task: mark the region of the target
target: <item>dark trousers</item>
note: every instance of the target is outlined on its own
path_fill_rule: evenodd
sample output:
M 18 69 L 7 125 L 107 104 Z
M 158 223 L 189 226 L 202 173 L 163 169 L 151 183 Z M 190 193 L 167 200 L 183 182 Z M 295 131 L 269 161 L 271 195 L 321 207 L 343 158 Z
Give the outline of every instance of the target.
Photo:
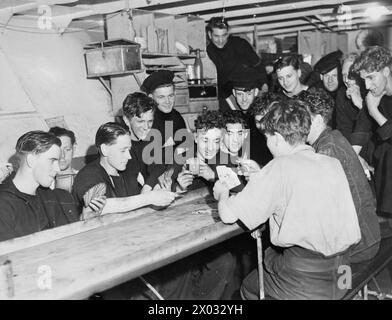
M 345 276 L 344 272 L 338 273 L 338 272 L 346 269 L 339 270 L 339 266 L 350 266 L 348 251 L 330 258 L 326 258 L 319 254 L 299 247 L 292 247 L 284 249 L 282 253 L 271 247 L 265 251 L 264 264 L 264 283 L 265 295 L 274 299 L 339 299 L 343 297 L 347 290 L 344 279 L 339 278 Z M 244 280 L 241 287 L 241 295 L 243 299 L 252 300 L 257 300 L 259 296 L 258 270 L 256 269 L 249 274 Z

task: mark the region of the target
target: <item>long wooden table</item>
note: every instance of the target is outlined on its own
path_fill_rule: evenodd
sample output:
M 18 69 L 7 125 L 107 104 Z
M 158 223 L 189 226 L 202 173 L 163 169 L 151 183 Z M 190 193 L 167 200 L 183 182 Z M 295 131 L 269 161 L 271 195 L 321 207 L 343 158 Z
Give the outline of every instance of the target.
M 216 209 L 216 203 L 205 188 L 191 192 L 165 210 L 141 209 L 126 214 L 109 215 L 93 221 L 79 222 L 16 239 L 0 243 L 0 257 L 10 259 L 13 272 L 14 299 L 84 299 L 96 292 L 103 291 L 225 240 L 244 232 L 238 224 L 225 225 L 218 218 L 216 212 L 212 215 L 210 209 Z M 206 210 L 206 212 L 195 212 L 199 210 Z

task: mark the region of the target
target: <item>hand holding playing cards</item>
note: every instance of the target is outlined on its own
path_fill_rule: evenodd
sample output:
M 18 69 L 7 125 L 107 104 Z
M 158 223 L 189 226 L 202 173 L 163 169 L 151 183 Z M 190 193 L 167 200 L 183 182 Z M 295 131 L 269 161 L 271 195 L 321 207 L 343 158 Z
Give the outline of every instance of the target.
M 229 196 L 229 188 L 225 184 L 218 180 L 215 184 L 213 190 L 213 192 L 214 198 L 218 201 L 222 200 L 220 199 L 228 198 Z
M 88 190 L 83 196 L 84 206 L 81 219 L 84 220 L 95 217 L 100 215 L 106 203 L 106 183 L 99 183 Z
M 161 189 L 166 190 L 171 190 L 172 181 L 172 177 L 174 170 L 175 169 L 171 168 L 170 169 L 166 171 L 159 177 L 158 178 L 159 184 Z
M 81 220 L 86 220 L 99 216 L 103 210 L 104 207 L 106 203 L 106 197 L 104 196 L 100 196 L 102 197 L 94 198 L 92 199 L 87 207 L 84 207 L 82 213 Z

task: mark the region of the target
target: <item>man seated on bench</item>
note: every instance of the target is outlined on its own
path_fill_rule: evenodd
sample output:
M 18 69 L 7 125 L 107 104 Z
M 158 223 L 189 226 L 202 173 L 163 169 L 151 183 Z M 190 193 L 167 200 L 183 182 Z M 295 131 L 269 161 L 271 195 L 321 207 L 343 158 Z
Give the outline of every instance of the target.
M 157 107 L 157 103 L 150 97 L 140 92 L 135 92 L 130 94 L 124 99 L 122 108 L 123 114 L 123 120 L 129 129 L 132 142 L 131 154 L 132 158 L 127 164 L 127 167 L 124 173 L 127 177 L 127 179 L 132 179 L 132 175 L 127 174 L 134 171 L 135 161 L 140 168 L 140 172 L 141 176 L 135 177 L 140 180 L 142 186 L 141 193 L 151 191 L 158 183 L 158 178 L 166 169 L 166 165 L 162 163 L 156 163 L 154 157 L 151 153 L 151 146 L 154 142 L 150 142 L 149 134 L 153 125 L 154 117 Z
M 184 191 L 189 188 L 196 189 L 205 186 L 213 186 L 213 184 L 218 178 L 216 167 L 219 163 L 219 152 L 223 136 L 224 122 L 223 117 L 219 111 L 211 110 L 213 111 L 207 111 L 198 116 L 195 122 L 195 130 L 196 128 L 194 149 L 186 152 L 183 157 L 177 157 L 172 180 L 177 182 L 176 187 Z
M 239 219 L 251 230 L 257 228 L 269 219 L 271 242 L 277 248 L 271 247 L 266 250 L 264 264 L 264 284 L 266 296 L 278 299 L 338 299 L 343 297 L 347 289 L 338 287 L 339 265 L 350 265 L 349 254 L 350 247 L 359 242 L 361 237 L 357 216 L 346 177 L 339 161 L 324 155 L 316 154 L 313 148 L 305 144 L 310 129 L 311 119 L 306 107 L 293 100 L 274 103 L 262 120 L 262 127 L 267 139 L 267 145 L 275 158 L 258 172 L 251 175 L 248 183 L 241 193 L 230 197 L 228 188 L 220 182 L 215 182 L 214 195 L 218 202 L 219 215 L 224 223 L 234 223 Z M 258 299 L 258 273 L 255 269 L 243 282 L 241 292 L 243 299 Z
M 307 141 L 314 148 L 317 153 L 324 154 L 339 160 L 345 172 L 347 178 L 358 217 L 362 237 L 360 242 L 351 248 L 350 259 L 355 263 L 371 259 L 378 253 L 380 238 L 380 228 L 376 212 L 376 205 L 374 196 L 360 162 L 353 148 L 340 131 L 331 129 L 327 124 L 330 121 L 334 107 L 334 102 L 329 94 L 321 89 L 311 88 L 300 97 L 308 108 L 311 116 L 311 126 Z
M 51 190 L 49 186 L 53 183 L 56 175 L 60 170 L 59 165 L 61 141 L 53 134 L 41 131 L 30 131 L 20 137 L 16 145 L 16 152 L 20 162 L 19 167 L 13 179 L 9 178 L 0 187 L 0 241 L 24 236 L 32 233 L 78 221 L 80 213 L 71 194 L 64 190 L 58 189 Z M 86 207 L 93 205 L 98 212 L 105 204 L 105 199 L 93 199 Z M 85 208 L 85 212 L 90 210 Z
M 110 122 L 100 126 L 96 134 L 95 143 L 98 149 L 100 157 L 96 160 L 88 164 L 80 170 L 75 179 L 73 187 L 73 193 L 81 208 L 87 206 L 86 199 L 89 199 L 90 190 L 97 188 L 100 184 L 104 186 L 101 190 L 104 196 L 108 198 L 105 206 L 101 214 L 128 212 L 148 205 L 167 206 L 174 200 L 175 194 L 171 192 L 162 190 L 147 192 L 149 193 L 139 194 L 140 190 L 138 183 L 135 178 L 134 180 L 126 179 L 123 174 L 128 162 L 131 158 L 130 152 L 131 144 L 131 139 L 129 131 L 119 124 Z

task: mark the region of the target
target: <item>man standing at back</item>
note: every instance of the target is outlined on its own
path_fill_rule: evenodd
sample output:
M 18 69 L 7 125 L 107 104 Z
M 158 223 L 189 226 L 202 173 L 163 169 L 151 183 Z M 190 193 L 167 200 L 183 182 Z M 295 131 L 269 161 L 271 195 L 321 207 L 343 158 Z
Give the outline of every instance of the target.
M 266 70 L 264 65 L 250 44 L 244 39 L 229 35 L 229 26 L 227 20 L 223 17 L 212 17 L 208 24 L 207 28 L 208 36 L 211 41 L 207 47 L 207 52 L 209 57 L 214 63 L 216 67 L 218 76 L 218 86 L 220 109 L 225 112 L 229 107 L 225 100 L 231 93 L 231 89 L 229 79 L 231 74 L 237 66 L 251 67 L 256 69 L 260 76 L 261 84 L 263 84 L 262 91 L 268 91 Z
M 254 160 L 260 165 L 265 165 L 273 158 L 266 144 L 266 140 L 263 134 L 257 129 L 254 117 L 249 110 L 255 99 L 262 99 L 258 95 L 261 82 L 260 76 L 256 69 L 250 67 L 238 66 L 232 72 L 229 79 L 232 89 L 232 95 L 227 98 L 226 100 L 232 109 L 241 110 L 243 118 L 246 122 L 250 133 L 249 139 L 250 159 Z
M 154 162 L 157 164 L 163 164 L 167 167 L 175 163 L 175 156 L 183 153 L 187 147 L 183 145 L 180 147 L 182 143 L 187 141 L 193 143 L 191 136 L 186 127 L 185 121 L 179 112 L 174 109 L 175 99 L 174 73 L 169 70 L 158 70 L 149 75 L 143 82 L 141 89 L 158 104 L 154 114 L 154 118 L 151 133 L 154 139 Z M 161 158 L 157 153 L 157 151 L 161 152 Z M 157 138 L 156 134 L 160 135 Z

